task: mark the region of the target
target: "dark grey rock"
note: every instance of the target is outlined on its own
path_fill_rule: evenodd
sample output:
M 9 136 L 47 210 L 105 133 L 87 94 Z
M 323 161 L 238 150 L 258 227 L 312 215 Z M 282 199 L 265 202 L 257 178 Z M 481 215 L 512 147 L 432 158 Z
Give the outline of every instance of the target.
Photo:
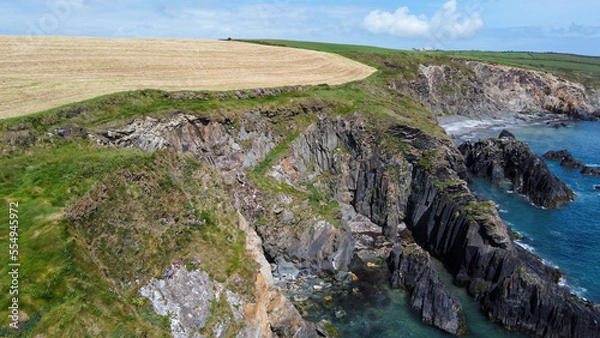
M 437 272 L 433 267 L 428 253 L 416 244 L 405 248 L 398 246 L 393 249 L 388 259 L 388 266 L 392 274 L 390 282 L 392 288 L 402 288 L 408 290 L 410 297 L 409 302 L 412 310 L 420 316 L 422 322 L 455 335 L 461 335 L 466 333 L 466 323 L 460 302 L 447 291 Z
M 577 160 L 571 155 L 570 154 L 566 156 L 565 156 L 560 163 L 561 166 L 568 168 L 583 168 L 584 166 L 584 164 Z
M 584 166 L 581 172 L 581 173 L 585 175 L 600 176 L 600 168 Z
M 543 158 L 550 160 L 562 160 L 566 157 L 570 156 L 572 157 L 571 153 L 567 150 L 561 150 L 557 151 L 551 150 L 542 155 Z
M 574 194 L 559 178 L 552 174 L 543 160 L 532 152 L 526 144 L 518 140 L 505 138 L 499 139 L 491 138 L 474 144 L 469 142 L 462 144 L 459 148 L 465 158 L 465 163 L 470 172 L 477 177 L 485 178 L 493 184 L 500 186 L 508 180 L 512 185 L 512 189 L 530 198 L 534 204 L 549 208 L 554 208 L 570 202 L 574 199 Z
M 516 139 L 514 135 L 515 134 L 513 134 L 507 130 L 502 130 L 502 131 L 499 136 L 499 138 L 505 138 L 512 139 Z
M 572 155 L 568 150 L 551 151 L 552 150 L 545 153 L 542 157 L 549 160 L 559 160 L 561 161 L 560 165 L 564 167 L 571 168 L 583 168 L 584 164 L 575 159 Z

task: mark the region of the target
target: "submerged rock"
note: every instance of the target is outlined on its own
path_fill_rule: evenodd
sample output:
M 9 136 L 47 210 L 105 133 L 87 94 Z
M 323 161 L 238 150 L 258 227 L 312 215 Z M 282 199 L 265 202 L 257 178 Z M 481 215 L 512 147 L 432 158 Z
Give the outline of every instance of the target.
M 533 153 L 526 144 L 518 140 L 506 138 L 492 138 L 475 143 L 467 142 L 458 147 L 465 158 L 465 165 L 474 176 L 484 178 L 493 184 L 499 186 L 508 180 L 512 185 L 512 189 L 528 197 L 536 205 L 549 208 L 555 208 L 574 200 L 574 194 L 560 179 L 550 172 L 543 159 Z

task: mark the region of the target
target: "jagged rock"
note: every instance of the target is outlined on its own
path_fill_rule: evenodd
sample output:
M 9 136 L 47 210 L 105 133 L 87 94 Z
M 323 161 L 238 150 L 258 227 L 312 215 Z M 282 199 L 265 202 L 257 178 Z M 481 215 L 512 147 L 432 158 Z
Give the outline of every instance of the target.
M 329 321 L 325 320 L 321 320 L 317 325 L 317 330 L 319 334 L 319 336 L 327 338 L 337 338 L 341 337 L 341 336 L 335 328 Z
M 487 317 L 501 323 L 514 330 L 524 330 L 535 336 L 546 337 L 600 337 L 600 310 L 597 305 L 581 305 L 584 301 L 568 293 L 556 284 L 561 272 L 547 266 L 530 253 L 514 246 L 510 240 L 507 227 L 500 219 L 494 206 L 478 202 L 464 183 L 436 184 L 436 179 L 449 175 L 443 168 L 433 175 L 421 168 L 417 168 L 413 180 L 415 187 L 410 202 L 408 222 L 417 242 L 433 255 L 442 260 L 454 276 L 456 284 L 466 286 L 470 294 L 481 303 Z M 515 279 L 515 271 L 525 271 L 527 277 Z M 570 331 L 562 329 L 566 325 Z
M 502 130 L 499 136 L 499 138 L 501 138 L 516 139 L 515 135 L 510 132 L 507 130 Z
M 560 165 L 564 167 L 571 168 L 583 168 L 584 164 L 575 159 L 572 155 L 568 150 L 564 150 L 554 151 L 551 150 L 542 155 L 543 158 L 551 160 L 561 160 Z
M 568 168 L 580 168 L 584 167 L 584 164 L 577 160 L 571 155 L 564 157 L 563 159 L 560 163 L 561 166 Z
M 534 333 L 539 337 L 600 337 L 600 313 L 594 305 L 570 295 L 567 289 L 549 282 L 539 275 L 522 268 L 515 268 L 514 272 L 487 295 L 482 302 L 482 308 L 487 317 L 499 320 L 501 324 L 512 330 L 526 330 Z M 519 302 L 527 306 L 518 306 Z M 519 307 L 519 311 L 514 310 Z
M 398 226 L 406 216 L 406 207 L 408 199 L 412 166 L 406 159 L 399 156 L 391 157 L 387 154 L 380 154 L 372 139 L 372 135 L 365 134 L 367 122 L 360 116 L 356 114 L 345 119 L 340 117 L 324 118 L 309 127 L 292 145 L 292 155 L 288 159 L 291 165 L 296 168 L 304 176 L 317 175 L 325 173 L 337 175 L 335 191 L 337 200 L 342 203 L 351 204 L 357 212 L 367 217 L 374 223 L 382 227 L 384 235 L 391 241 L 397 237 Z M 393 127 L 395 137 L 406 136 L 406 142 L 422 146 L 432 138 L 424 134 L 417 129 L 400 126 Z M 311 166 L 315 172 L 308 173 Z
M 79 126 L 75 124 L 68 124 L 55 129 L 54 128 L 54 133 L 66 139 L 84 138 L 87 137 L 88 133 L 86 129 Z
M 581 172 L 581 173 L 585 175 L 600 176 L 600 168 L 596 168 L 585 166 L 584 166 Z
M 165 149 L 178 152 L 191 152 L 199 159 L 203 160 L 217 168 L 232 180 L 244 169 L 251 167 L 263 159 L 270 150 L 275 147 L 276 141 L 266 126 L 264 121 L 260 114 L 253 112 L 244 114 L 244 122 L 238 134 L 234 134 L 219 121 L 187 112 L 178 111 L 171 113 L 169 117 L 157 119 L 149 116 L 135 119 L 123 128 L 112 128 L 102 131 L 97 135 L 92 135 L 91 138 L 100 144 L 121 148 L 137 148 L 146 152 L 151 152 Z M 254 130 L 247 132 L 245 123 L 254 125 Z M 242 143 L 249 143 L 245 148 Z
M 220 299 L 223 287 L 214 281 L 210 279 L 207 273 L 196 270 L 188 272 L 185 267 L 175 267 L 172 275 L 167 279 L 156 279 L 151 281 L 140 289 L 139 293 L 151 300 L 154 309 L 157 314 L 163 316 L 169 316 L 172 331 L 174 338 L 201 337 L 196 331 L 204 326 L 210 315 L 211 303 Z
M 407 289 L 410 295 L 410 306 L 420 317 L 422 322 L 455 335 L 461 335 L 466 333 L 466 324 L 461 305 L 455 297 L 451 296 L 440 279 L 437 272 L 433 267 L 429 255 L 424 250 L 415 244 L 404 249 L 399 246 L 395 247 L 388 258 L 388 266 L 392 274 L 390 282 L 392 288 L 402 288 Z
M 325 221 L 319 221 L 312 225 L 308 226 L 300 232 L 290 227 L 272 231 L 267 227 L 258 227 L 258 232 L 264 240 L 263 246 L 267 255 L 273 258 L 279 257 L 287 262 L 292 262 L 316 275 L 326 272 L 334 274 L 339 271 L 346 271 L 353 255 L 354 245 L 354 240 L 349 229 L 345 228 L 338 228 Z M 289 266 L 285 271 L 290 272 Z
M 554 208 L 574 200 L 574 194 L 559 178 L 552 174 L 542 159 L 533 153 L 525 143 L 517 140 L 505 138 L 496 139 L 491 138 L 475 143 L 467 142 L 458 147 L 465 158 L 465 163 L 470 172 L 475 176 L 485 178 L 493 184 L 500 186 L 507 180 L 512 184 L 512 189 L 530 198 L 534 204 L 549 208 Z
M 551 150 L 542 155 L 543 158 L 551 160 L 562 160 L 566 157 L 570 156 L 572 157 L 571 153 L 567 150 L 561 150 L 557 151 Z
M 245 326 L 237 337 L 246 338 L 275 338 L 279 337 L 314 338 L 319 336 L 317 329 L 314 324 L 303 319 L 290 300 L 285 297 L 275 286 L 269 263 L 266 258 L 263 249 L 263 242 L 254 229 L 239 212 L 238 219 L 239 228 L 246 233 L 246 249 L 250 257 L 257 261 L 260 267 L 255 284 L 255 303 L 248 302 L 244 303 Z
M 293 185 L 302 180 L 311 180 L 323 174 L 330 175 L 338 201 L 352 205 L 356 212 L 371 221 L 361 224 L 374 231 L 380 226 L 386 236 L 395 237 L 399 225 L 405 223 L 412 233 L 415 241 L 432 255 L 440 259 L 454 276 L 456 284 L 464 286 L 484 307 L 489 318 L 513 328 L 544 336 L 561 336 L 565 331 L 561 327 L 566 324 L 573 336 L 600 337 L 600 329 L 595 321 L 600 310 L 591 305 L 579 306 L 582 301 L 562 291 L 556 284 L 558 272 L 533 259 L 531 254 L 519 251 L 511 242 L 507 226 L 501 221 L 493 204 L 478 202 L 460 177 L 464 177 L 463 157 L 449 140 L 433 138 L 413 129 L 400 126 L 389 129 L 391 135 L 408 147 L 408 151 L 392 153 L 379 148 L 364 119 L 358 113 L 342 117 L 323 117 L 308 128 L 291 144 L 288 156 L 274 165 L 281 164 L 282 174 L 278 179 L 287 179 Z M 240 228 L 247 230 L 247 241 L 255 244 L 254 256 L 262 263 L 256 283 L 256 303 L 244 303 L 244 312 L 247 326 L 244 330 L 248 337 L 267 337 L 282 336 L 313 337 L 318 334 L 314 325 L 303 320 L 290 301 L 274 289 L 271 268 L 264 255 L 263 250 L 272 258 L 281 257 L 297 266 L 315 271 L 330 271 L 337 274 L 351 259 L 354 242 L 350 228 L 336 227 L 324 221 L 298 223 L 299 215 L 290 218 L 288 211 L 285 224 L 275 228 L 256 226 L 263 241 L 254 233 L 252 227 L 240 221 Z M 268 128 L 259 130 L 243 127 L 237 134 L 221 133 L 219 121 L 210 121 L 206 130 L 196 135 L 202 139 L 196 145 L 211 145 L 202 149 L 201 159 L 217 159 L 209 163 L 221 163 L 237 144 L 245 157 L 248 151 L 238 140 L 248 141 L 264 136 L 263 144 L 277 144 Z M 143 132 L 125 128 L 104 138 L 104 143 L 120 146 L 140 146 L 139 140 L 152 138 L 152 125 L 159 123 L 173 141 L 161 144 L 169 149 L 184 151 L 185 147 L 173 147 L 172 144 L 188 144 L 176 138 L 189 135 L 179 130 L 194 126 L 181 119 L 169 130 L 169 119 L 141 122 Z M 265 205 L 266 198 L 247 181 L 234 192 L 238 208 L 254 219 L 264 214 L 264 210 L 283 210 L 276 217 L 283 220 L 288 210 Z M 430 291 L 438 288 L 433 277 L 415 292 L 415 298 L 439 304 L 440 308 L 424 308 L 428 318 L 444 327 L 445 317 L 435 312 L 448 307 L 441 298 L 432 298 Z M 520 156 L 518 141 L 504 138 L 498 142 L 512 145 L 506 147 L 516 163 Z M 555 303 L 559 316 L 547 321 L 535 318 L 545 318 L 547 305 Z M 429 166 L 423 165 L 423 151 L 436 149 Z M 256 152 L 251 162 L 256 164 L 262 157 L 268 147 Z M 417 280 L 418 275 L 408 275 L 402 277 Z M 252 114 L 259 124 L 262 117 Z M 522 268 L 527 274 L 515 275 Z M 502 177 L 510 177 L 502 168 Z M 522 313 L 526 318 L 514 320 Z M 177 114 L 170 117 L 177 119 L 183 118 Z M 546 181 L 538 177 L 538 183 Z

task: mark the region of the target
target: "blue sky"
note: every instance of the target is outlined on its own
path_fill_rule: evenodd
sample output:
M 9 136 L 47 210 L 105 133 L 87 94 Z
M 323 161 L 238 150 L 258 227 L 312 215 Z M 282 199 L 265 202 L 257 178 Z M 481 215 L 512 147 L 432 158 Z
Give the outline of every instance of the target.
M 600 56 L 600 1 L 596 0 L 454 0 L 356 1 L 352 0 L 318 1 L 267 0 L 259 1 L 234 0 L 226 2 L 213 0 L 124 0 L 111 2 L 95 0 L 0 0 L 0 35 L 62 35 L 115 37 L 232 38 L 271 38 L 371 45 L 401 49 L 428 47 L 443 49 L 511 50 L 564 52 Z

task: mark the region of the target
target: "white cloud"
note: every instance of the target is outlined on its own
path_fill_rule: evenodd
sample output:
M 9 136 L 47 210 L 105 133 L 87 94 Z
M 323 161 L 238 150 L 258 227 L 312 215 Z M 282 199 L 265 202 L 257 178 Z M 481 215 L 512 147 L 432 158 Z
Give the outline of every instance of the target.
M 410 38 L 419 37 L 432 38 L 438 40 L 452 40 L 468 38 L 474 35 L 474 33 L 483 27 L 483 21 L 479 13 L 473 13 L 467 17 L 461 13 L 457 13 L 457 5 L 456 0 L 450 0 L 443 5 L 430 19 L 423 15 L 417 16 L 409 13 L 408 7 L 400 7 L 393 13 L 378 10 L 372 11 L 364 18 L 363 25 L 369 32 L 378 34 L 383 33 L 390 34 L 399 37 L 405 37 Z
M 582 25 L 573 23 L 568 27 L 564 27 L 555 29 L 550 33 L 562 36 L 585 36 L 589 37 L 594 36 L 600 36 L 600 26 L 596 26 Z

